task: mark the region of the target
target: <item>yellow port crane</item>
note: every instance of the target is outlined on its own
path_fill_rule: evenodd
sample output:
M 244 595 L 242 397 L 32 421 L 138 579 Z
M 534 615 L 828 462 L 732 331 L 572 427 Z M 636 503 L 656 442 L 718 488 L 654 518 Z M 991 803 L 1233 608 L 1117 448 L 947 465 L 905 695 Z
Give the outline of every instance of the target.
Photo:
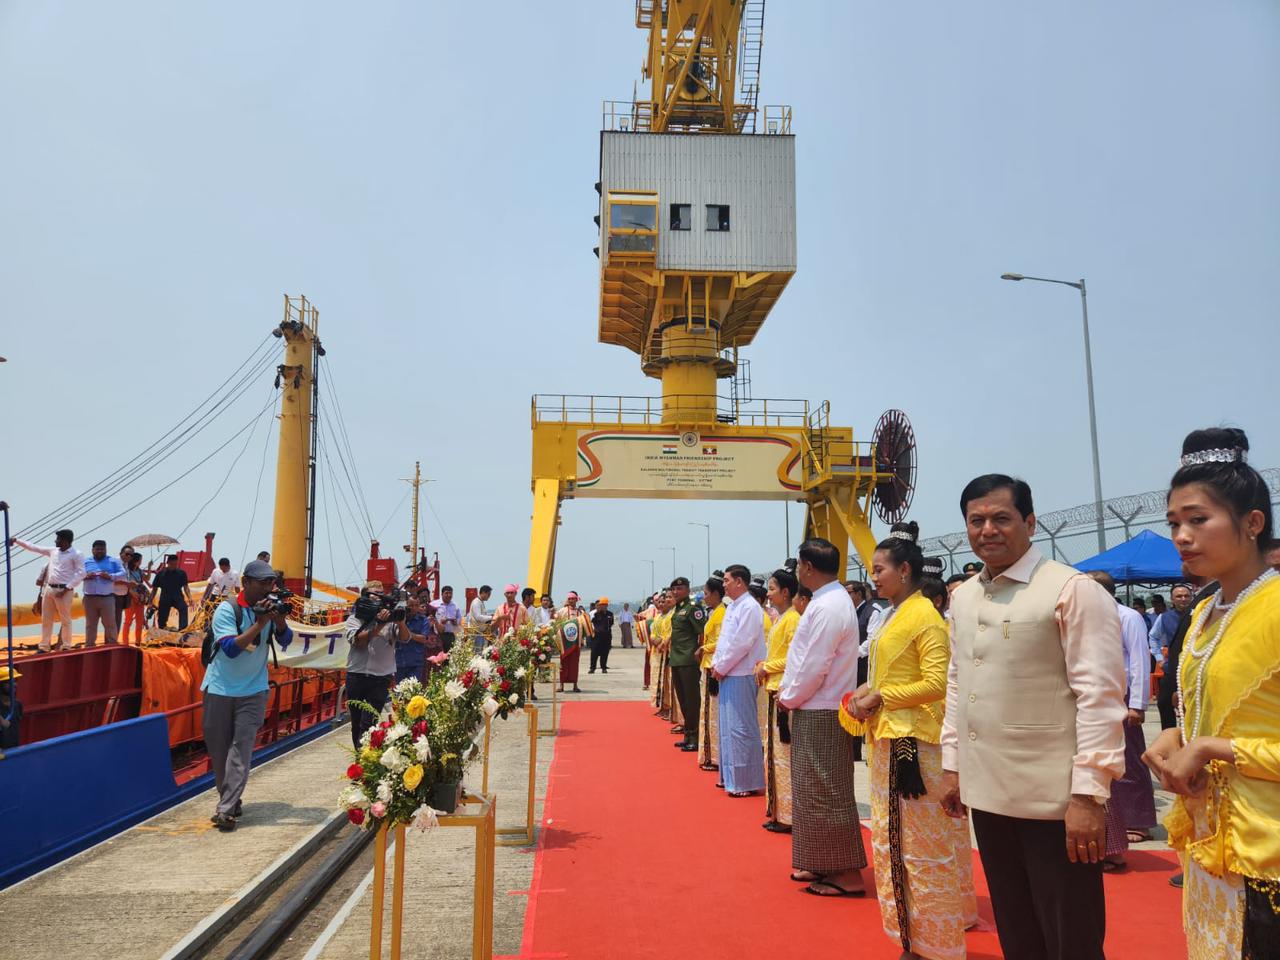
M 532 521 L 527 584 L 545 593 L 551 586 L 561 503 L 579 497 L 776 500 L 806 503 L 805 536 L 822 536 L 839 546 L 843 568 L 851 542 L 868 565 L 875 542 L 868 523 L 872 504 L 887 523 L 906 515 L 914 486 L 916 442 L 906 415 L 893 409 L 881 417 L 870 442 L 856 442 L 850 428 L 830 426 L 827 402 L 752 399 L 748 363 L 738 353 L 752 341 L 796 270 L 795 150 L 790 107 L 758 106 L 765 0 L 635 0 L 636 25 L 649 36 L 643 77 L 649 81 L 648 95 L 604 105 L 601 135 L 597 256 L 600 260 L 599 341 L 638 353 L 643 374 L 662 381 L 662 398 L 538 395 L 533 398 Z M 728 397 L 717 389 L 728 380 Z

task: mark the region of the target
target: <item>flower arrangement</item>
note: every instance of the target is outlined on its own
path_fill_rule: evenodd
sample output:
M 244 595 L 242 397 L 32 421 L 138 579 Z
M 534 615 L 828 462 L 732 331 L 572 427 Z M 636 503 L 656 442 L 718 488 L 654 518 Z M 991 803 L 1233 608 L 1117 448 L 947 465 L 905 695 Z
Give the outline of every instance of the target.
M 352 824 L 374 829 L 384 823 L 411 823 L 423 830 L 435 825 L 437 812 L 428 803 L 435 780 L 432 774 L 438 767 L 438 759 L 432 745 L 430 713 L 433 703 L 421 681 L 411 678 L 397 684 L 390 701 L 390 715 L 365 732 L 346 772 L 347 784 L 339 799 Z M 352 700 L 353 708 L 374 711 L 368 703 Z
M 460 785 L 466 766 L 480 754 L 479 744 L 486 716 L 505 718 L 524 708 L 532 674 L 539 667 L 548 668 L 558 649 L 555 640 L 557 623 L 539 627 L 529 624 L 481 647 L 479 653 L 469 637 L 460 637 L 450 652 L 429 658 L 435 668 L 425 683 L 411 677 L 395 685 L 385 716 L 363 736 L 359 750 L 353 751 L 340 801 L 352 823 L 374 829 L 384 824 L 409 823 L 428 830 L 441 810 L 431 805 L 437 788 Z M 353 700 L 352 708 L 373 711 L 370 705 Z
M 544 682 L 551 681 L 551 663 L 560 651 L 557 639 L 562 623 L 560 619 L 539 627 L 531 627 L 528 636 L 532 666 L 538 679 Z

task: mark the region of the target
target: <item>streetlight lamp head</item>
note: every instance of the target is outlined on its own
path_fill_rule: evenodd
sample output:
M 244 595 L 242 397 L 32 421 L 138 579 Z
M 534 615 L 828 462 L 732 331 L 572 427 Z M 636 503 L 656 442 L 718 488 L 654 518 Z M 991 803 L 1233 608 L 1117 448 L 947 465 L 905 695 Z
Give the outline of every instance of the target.
M 1005 273 L 1001 275 L 1001 280 L 1020 281 L 1026 278 L 1023 275 L 1015 273 Z

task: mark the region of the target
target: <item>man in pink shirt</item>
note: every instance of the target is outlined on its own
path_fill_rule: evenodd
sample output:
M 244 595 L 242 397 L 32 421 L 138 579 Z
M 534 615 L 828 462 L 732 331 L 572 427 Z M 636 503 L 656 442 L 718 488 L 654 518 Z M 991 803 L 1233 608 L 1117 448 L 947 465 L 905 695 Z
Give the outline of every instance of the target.
M 971 480 L 960 497 L 970 545 L 985 567 L 957 588 L 952 598 L 954 633 L 942 738 L 943 808 L 955 817 L 970 809 L 1004 956 L 1037 960 L 1104 960 L 1105 906 L 1102 877 L 1105 811 L 1112 781 L 1124 773 L 1125 672 L 1117 605 L 1100 585 L 1066 565 L 1044 558 L 1031 542 L 1036 524 L 1029 485 L 1000 473 Z

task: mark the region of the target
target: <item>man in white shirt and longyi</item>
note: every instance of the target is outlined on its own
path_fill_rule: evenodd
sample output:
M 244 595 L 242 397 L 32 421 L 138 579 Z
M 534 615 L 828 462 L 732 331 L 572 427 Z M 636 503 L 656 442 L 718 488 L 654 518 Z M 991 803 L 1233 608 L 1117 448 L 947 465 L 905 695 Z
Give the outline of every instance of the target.
M 854 788 L 854 739 L 840 724 L 838 714 L 842 695 L 857 688 L 859 633 L 855 606 L 838 579 L 841 567 L 839 550 L 826 539 L 812 538 L 800 545 L 796 574 L 800 584 L 812 591 L 812 598 L 792 638 L 777 700 L 790 714 L 793 809 L 792 852 L 793 880 L 808 883 L 804 891 L 819 896 L 865 896 L 865 886 L 860 872 L 867 864 Z
M 757 704 L 758 686 L 754 676 L 754 665 L 765 658 L 764 616 L 761 607 L 748 590 L 751 576 L 749 569 L 739 563 L 725 567 L 726 611 L 712 661 L 712 670 L 719 683 L 718 709 L 721 777 L 727 794 L 732 797 L 747 797 L 763 791 L 765 787 L 762 740 Z

